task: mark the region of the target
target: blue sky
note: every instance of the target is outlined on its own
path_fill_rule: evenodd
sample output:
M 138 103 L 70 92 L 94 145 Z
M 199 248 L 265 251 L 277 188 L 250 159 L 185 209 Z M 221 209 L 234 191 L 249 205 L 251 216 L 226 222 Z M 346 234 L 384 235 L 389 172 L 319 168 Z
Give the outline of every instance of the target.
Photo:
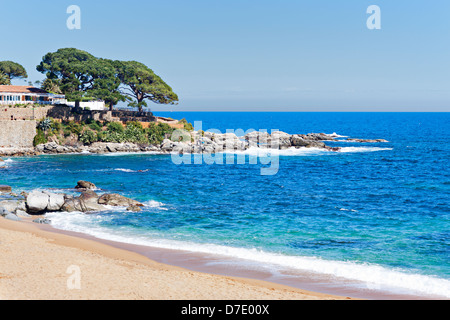
M 0 60 L 12 60 L 22 64 L 27 69 L 30 81 L 41 80 L 45 77 L 34 69 L 44 54 L 66 47 L 73 47 L 88 51 L 98 57 L 126 60 L 135 60 L 145 63 L 164 79 L 180 97 L 179 106 L 166 106 L 150 105 L 153 110 L 182 111 L 190 110 L 237 111 L 450 111 L 450 1 L 442 0 L 427 1 L 423 0 L 290 0 L 221 0 L 107 1 L 103 0 L 41 1 L 0 1 L 1 14 L 0 25 Z M 70 30 L 66 27 L 67 7 L 73 4 L 81 8 L 81 30 Z M 365 24 L 369 16 L 366 12 L 369 5 L 378 5 L 381 10 L 381 30 L 369 30 Z M 26 84 L 23 80 L 14 84 Z

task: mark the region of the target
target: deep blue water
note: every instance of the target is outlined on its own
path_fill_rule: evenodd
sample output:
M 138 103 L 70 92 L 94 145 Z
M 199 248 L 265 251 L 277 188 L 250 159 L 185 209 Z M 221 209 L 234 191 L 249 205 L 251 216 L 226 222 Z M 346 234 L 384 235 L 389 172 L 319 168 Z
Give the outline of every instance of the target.
M 245 164 L 174 164 L 170 155 L 136 154 L 43 156 L 32 158 L 15 158 L 7 162 L 7 168 L 1 171 L 0 184 L 12 185 L 16 191 L 40 188 L 67 192 L 80 180 L 89 180 L 106 192 L 117 192 L 144 202 L 148 205 L 142 213 L 130 213 L 123 210 L 95 215 L 69 214 L 52 214 L 51 219 L 56 227 L 89 233 L 100 237 L 142 244 L 219 254 L 249 261 L 278 272 L 285 270 L 311 271 L 341 279 L 361 281 L 371 287 L 450 297 L 450 211 L 449 207 L 450 183 L 449 161 L 450 157 L 450 115 L 446 113 L 191 113 L 155 113 L 157 115 L 202 122 L 202 130 L 253 129 L 277 129 L 290 133 L 333 132 L 354 138 L 385 138 L 389 143 L 370 144 L 334 142 L 328 144 L 345 147 L 343 153 L 316 150 L 284 151 L 280 153 L 277 175 L 261 175 L 264 157 L 258 158 L 251 154 L 245 157 Z

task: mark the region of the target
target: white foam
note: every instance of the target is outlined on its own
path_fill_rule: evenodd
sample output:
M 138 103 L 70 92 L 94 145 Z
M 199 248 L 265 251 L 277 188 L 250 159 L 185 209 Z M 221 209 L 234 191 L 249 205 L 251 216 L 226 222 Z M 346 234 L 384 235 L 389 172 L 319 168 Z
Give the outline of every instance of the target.
M 161 248 L 187 251 L 225 257 L 237 260 L 243 264 L 260 265 L 264 270 L 268 268 L 278 272 L 295 270 L 329 276 L 336 280 L 361 282 L 361 286 L 365 288 L 404 293 L 435 296 L 450 298 L 450 281 L 432 276 L 413 274 L 401 269 L 391 269 L 374 264 L 326 260 L 318 257 L 294 256 L 268 252 L 259 249 L 241 248 L 212 244 L 205 244 L 153 238 L 149 232 L 138 234 L 125 228 L 115 229 L 100 226 L 98 223 L 110 219 L 110 215 L 88 215 L 75 212 L 69 213 L 51 213 L 47 216 L 52 221 L 52 225 L 56 228 L 88 234 L 98 238 L 120 242 Z M 146 204 L 162 205 L 161 203 L 154 201 Z
M 339 152 L 344 153 L 349 153 L 368 152 L 389 151 L 393 150 L 393 148 L 389 148 L 371 147 L 342 147 Z
M 224 153 L 229 154 L 246 155 L 259 157 L 280 156 L 302 156 L 315 155 L 319 154 L 328 153 L 329 151 L 325 149 L 315 148 L 298 148 L 293 147 L 286 149 L 280 150 L 278 149 L 251 147 L 244 151 L 232 150 L 224 152 Z
M 128 169 L 118 168 L 114 170 L 119 171 L 130 173 L 134 173 L 139 171 Z
M 155 208 L 159 208 L 163 210 L 169 210 L 163 206 L 165 206 L 165 204 L 164 203 L 153 200 L 151 200 L 149 201 L 143 202 L 144 206 L 146 207 Z
M 335 132 L 331 134 L 326 134 L 327 136 L 335 138 L 340 138 L 349 137 L 347 136 L 340 135 Z

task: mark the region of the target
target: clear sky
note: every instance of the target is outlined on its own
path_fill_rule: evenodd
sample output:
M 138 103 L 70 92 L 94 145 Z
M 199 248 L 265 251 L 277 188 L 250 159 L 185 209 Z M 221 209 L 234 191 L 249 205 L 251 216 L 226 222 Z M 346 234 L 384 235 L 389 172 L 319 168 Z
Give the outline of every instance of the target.
M 10 1 L 0 0 L 0 60 L 13 60 L 23 65 L 28 71 L 30 81 L 42 80 L 44 76 L 35 70 L 43 55 L 61 48 L 73 47 L 87 51 L 98 57 L 125 60 L 136 60 L 146 64 L 165 80 L 180 97 L 179 106 L 160 106 L 151 104 L 152 110 L 184 111 L 188 110 L 275 111 L 450 111 L 450 1 L 446 0 L 271 0 L 167 0 L 161 1 L 70 0 Z M 78 5 L 81 10 L 81 30 L 69 30 L 65 24 L 69 16 L 66 12 L 68 5 Z M 381 10 L 381 30 L 368 30 L 366 23 L 370 15 L 366 11 L 370 5 L 378 5 Z M 26 84 L 23 80 L 13 84 Z

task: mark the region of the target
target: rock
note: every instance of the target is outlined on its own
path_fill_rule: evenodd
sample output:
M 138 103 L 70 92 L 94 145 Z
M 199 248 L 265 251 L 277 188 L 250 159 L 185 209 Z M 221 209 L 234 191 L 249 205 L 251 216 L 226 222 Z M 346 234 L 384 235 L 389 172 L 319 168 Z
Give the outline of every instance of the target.
M 302 136 L 298 135 L 293 135 L 290 137 L 291 143 L 291 145 L 294 147 L 304 147 L 308 146 L 310 142 L 309 141 L 304 139 Z
M 96 193 L 90 190 L 82 193 L 79 198 L 81 205 L 83 209 L 83 212 L 94 212 L 107 210 L 106 209 L 104 205 L 98 203 L 99 197 Z
M 77 182 L 77 186 L 75 186 L 75 189 L 83 189 L 94 190 L 98 188 L 93 183 L 86 181 L 81 180 Z
M 373 143 L 390 142 L 384 139 L 361 139 L 353 138 L 349 138 L 345 141 L 351 142 L 368 143 Z
M 16 210 L 20 208 L 23 209 L 23 202 L 21 203 L 20 201 L 16 200 L 5 200 L 0 202 L 0 208 L 3 208 L 7 211 L 12 213 L 16 212 Z
M 309 144 L 305 147 L 310 148 L 326 148 L 326 146 L 324 142 L 318 141 L 309 141 Z
M 46 210 L 49 203 L 49 195 L 40 191 L 32 191 L 32 192 L 28 194 L 26 201 L 27 208 L 27 212 L 33 214 L 44 212 Z
M 21 218 L 20 218 L 16 215 L 12 213 L 9 213 L 7 214 L 3 217 L 9 220 L 16 221 L 21 221 Z
M 16 210 L 16 215 L 19 217 L 28 217 L 30 216 L 26 211 L 22 210 Z
M 125 197 L 118 194 L 104 194 L 98 199 L 98 203 L 100 204 L 114 206 L 120 206 L 129 207 L 134 205 L 137 206 L 145 206 L 139 202 Z
M 82 205 L 79 198 L 71 196 L 65 196 L 65 202 L 63 206 L 61 207 L 61 211 L 72 212 L 76 211 L 80 212 L 84 212 L 83 209 Z
M 67 196 L 65 198 L 65 202 L 61 209 L 63 211 L 72 212 L 76 211 L 81 212 L 94 212 L 103 211 L 107 208 L 98 203 L 98 196 L 94 191 L 89 190 L 82 193 L 79 197 Z
M 51 224 L 51 220 L 50 220 L 46 218 L 38 218 L 33 220 L 34 223 L 43 224 Z
M 11 213 L 10 211 L 3 207 L 0 207 L 0 216 L 1 216 L 5 217 L 6 215 Z
M 336 140 L 332 137 L 324 133 L 310 133 L 306 135 L 307 140 L 312 140 L 321 141 L 325 140 L 326 141 L 332 141 Z
M 43 192 L 46 193 L 49 197 L 47 211 L 59 211 L 64 204 L 65 202 L 64 196 L 63 194 L 59 194 Z
M 291 147 L 291 136 L 288 134 L 284 132 L 280 131 L 275 131 L 271 133 L 270 142 L 270 147 L 273 148 L 277 146 L 278 146 L 279 149 L 286 149 L 290 147 Z
M 0 193 L 8 193 L 12 192 L 12 190 L 11 186 L 4 185 L 0 185 Z
M 132 205 L 128 207 L 127 210 L 127 211 L 138 212 L 142 211 L 141 207 L 136 205 Z

